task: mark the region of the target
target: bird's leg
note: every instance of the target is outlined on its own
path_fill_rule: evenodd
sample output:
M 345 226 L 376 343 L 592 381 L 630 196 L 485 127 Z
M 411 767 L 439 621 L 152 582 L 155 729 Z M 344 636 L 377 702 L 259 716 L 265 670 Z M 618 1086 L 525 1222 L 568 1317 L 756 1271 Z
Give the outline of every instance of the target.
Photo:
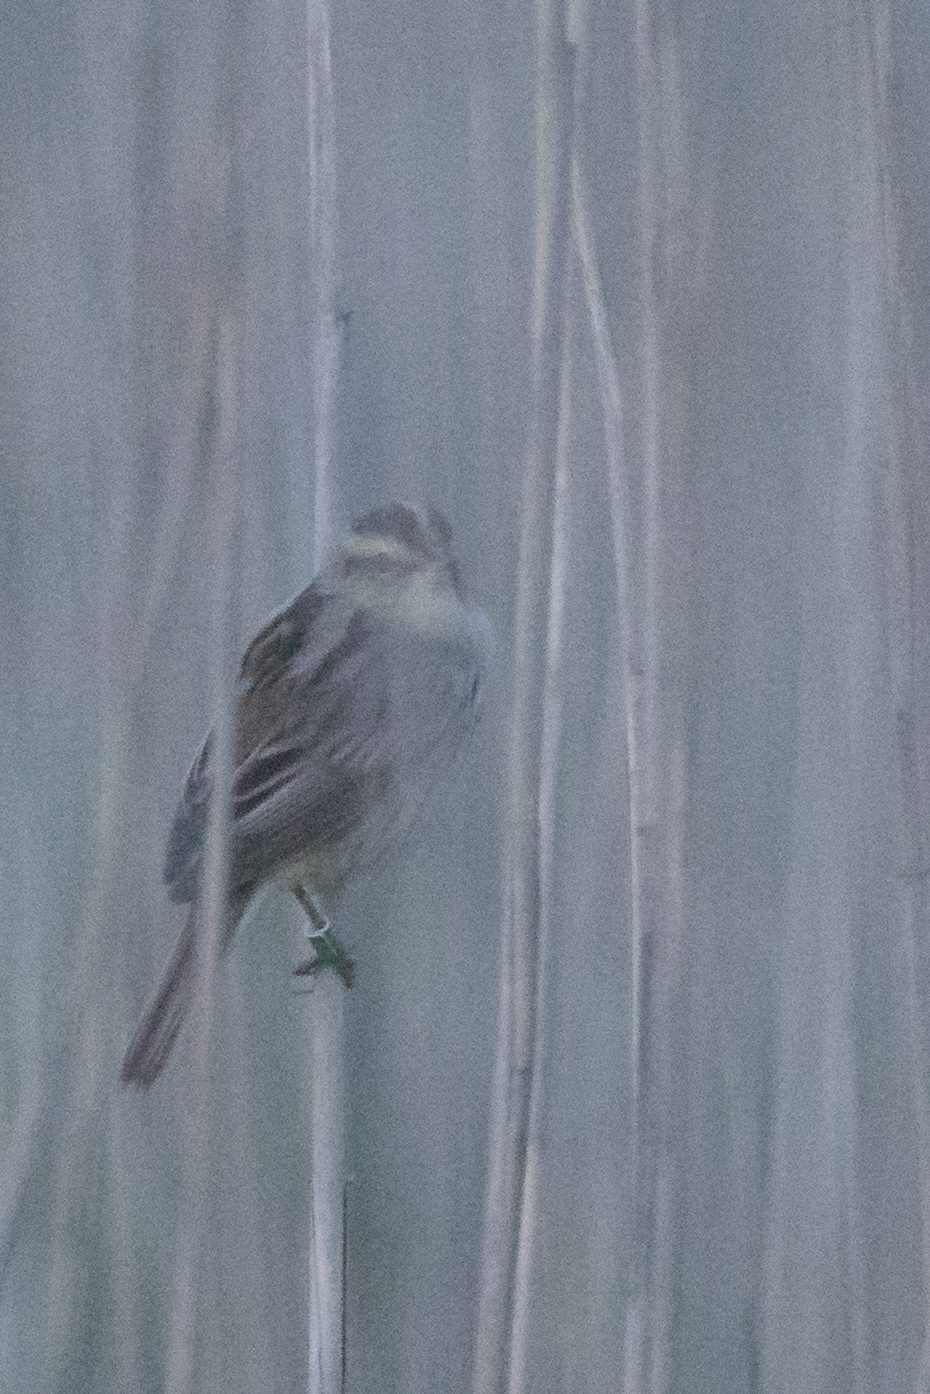
M 314 938 L 327 934 L 330 928 L 330 922 L 321 908 L 317 898 L 302 885 L 293 886 L 293 893 L 307 916 L 308 924 L 304 930 L 306 938 Z
M 294 970 L 295 976 L 313 975 L 328 967 L 334 968 L 339 974 L 347 987 L 351 987 L 355 965 L 331 931 L 329 920 L 323 912 L 315 896 L 303 886 L 294 886 L 293 893 L 307 916 L 308 924 L 305 928 L 305 936 L 313 941 L 314 957 L 306 962 L 301 964 Z

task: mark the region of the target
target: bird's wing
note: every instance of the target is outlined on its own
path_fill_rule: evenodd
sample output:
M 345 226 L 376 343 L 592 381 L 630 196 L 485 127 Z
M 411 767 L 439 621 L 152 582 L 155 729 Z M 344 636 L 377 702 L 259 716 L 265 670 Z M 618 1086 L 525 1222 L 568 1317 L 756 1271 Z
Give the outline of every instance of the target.
M 265 626 L 246 651 L 241 668 L 236 710 L 236 764 L 232 789 L 231 874 L 236 887 L 262 878 L 300 854 L 330 846 L 349 834 L 360 818 L 372 789 L 387 778 L 383 741 L 383 717 L 388 684 L 385 646 L 359 611 L 347 611 L 338 600 L 309 588 Z M 164 877 L 175 900 L 190 900 L 196 893 L 212 789 L 212 737 L 209 733 L 189 772 L 169 838 Z
M 169 835 L 163 872 L 163 877 L 173 900 L 185 902 L 195 898 L 210 799 L 213 786 L 212 763 L 213 733 L 211 729 L 207 734 L 188 772 Z

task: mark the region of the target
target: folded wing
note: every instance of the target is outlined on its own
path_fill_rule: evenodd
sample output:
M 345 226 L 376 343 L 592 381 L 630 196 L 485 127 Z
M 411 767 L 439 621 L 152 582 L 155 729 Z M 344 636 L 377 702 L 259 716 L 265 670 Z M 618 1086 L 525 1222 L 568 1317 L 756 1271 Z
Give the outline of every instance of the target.
M 327 850 L 351 835 L 365 813 L 374 784 L 382 788 L 389 774 L 383 738 L 385 706 L 389 698 L 388 654 L 383 640 L 358 611 L 347 610 L 337 598 L 316 593 L 311 586 L 267 624 L 245 652 L 236 699 L 236 765 L 232 788 L 231 875 L 233 889 L 262 879 L 301 854 Z M 168 842 L 164 876 L 173 900 L 188 901 L 196 897 L 213 786 L 212 733 L 208 734 L 189 771 Z

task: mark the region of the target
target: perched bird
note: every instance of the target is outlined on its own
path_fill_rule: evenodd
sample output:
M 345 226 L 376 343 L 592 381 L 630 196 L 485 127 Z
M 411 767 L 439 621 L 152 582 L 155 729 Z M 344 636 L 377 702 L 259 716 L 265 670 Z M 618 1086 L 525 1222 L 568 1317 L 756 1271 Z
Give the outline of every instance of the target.
M 353 874 L 372 865 L 403 833 L 424 797 L 451 762 L 477 717 L 491 631 L 485 614 L 466 599 L 452 549 L 450 526 L 438 510 L 417 511 L 395 502 L 358 519 L 321 573 L 261 629 L 244 653 L 235 700 L 231 824 L 229 831 L 229 902 L 222 943 L 227 947 L 251 898 L 262 884 L 274 879 L 295 895 L 307 914 L 316 956 L 301 972 L 332 964 L 350 982 L 351 964 L 331 932 L 325 910 Z M 191 904 L 188 916 L 162 978 L 133 1035 L 122 1064 L 121 1080 L 148 1088 L 163 1068 L 191 1000 L 196 973 L 199 895 L 213 777 L 211 764 L 212 732 L 208 734 L 188 774 L 168 841 L 164 878 L 173 901 Z

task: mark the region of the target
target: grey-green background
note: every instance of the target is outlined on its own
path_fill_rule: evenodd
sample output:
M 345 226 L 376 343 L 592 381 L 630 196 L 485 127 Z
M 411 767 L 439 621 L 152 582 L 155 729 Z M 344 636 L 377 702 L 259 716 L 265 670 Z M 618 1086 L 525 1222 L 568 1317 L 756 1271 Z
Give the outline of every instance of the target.
M 930 1126 L 926 1006 L 930 848 L 930 230 L 930 31 L 922 4 L 589 0 L 571 13 L 579 50 L 574 146 L 622 392 L 632 611 L 644 646 L 650 826 L 631 828 L 624 662 L 602 393 L 579 265 L 568 266 L 571 406 L 566 465 L 564 643 L 540 1145 L 524 1393 L 912 1394 L 930 1389 Z M 10 2 L 0 23 L 0 869 L 0 1392 L 162 1390 L 184 1195 L 191 1066 L 188 1038 L 150 1096 L 122 1094 L 115 1080 L 126 1036 L 177 929 L 159 881 L 166 826 L 213 701 L 217 318 L 227 308 L 234 340 L 236 641 L 307 580 L 314 566 L 313 371 L 315 276 L 310 234 L 307 14 L 297 3 Z M 471 1389 L 499 991 L 520 503 L 529 422 L 538 99 L 531 3 L 336 0 L 331 9 L 341 336 L 332 489 L 337 521 L 391 497 L 434 499 L 449 512 L 472 589 L 494 618 L 498 656 L 477 748 L 416 839 L 347 900 L 339 924 L 358 961 L 348 1002 L 348 1387 L 352 1394 L 461 1394 Z M 197 1391 L 293 1391 L 305 1387 L 307 1149 L 300 999 L 287 980 L 297 912 L 272 897 L 237 946 L 218 985 L 198 1304 L 191 1315 Z M 638 1188 L 633 1169 L 631 844 L 649 864 L 652 1120 Z M 636 1195 L 645 1196 L 644 1385 L 629 1349 Z

